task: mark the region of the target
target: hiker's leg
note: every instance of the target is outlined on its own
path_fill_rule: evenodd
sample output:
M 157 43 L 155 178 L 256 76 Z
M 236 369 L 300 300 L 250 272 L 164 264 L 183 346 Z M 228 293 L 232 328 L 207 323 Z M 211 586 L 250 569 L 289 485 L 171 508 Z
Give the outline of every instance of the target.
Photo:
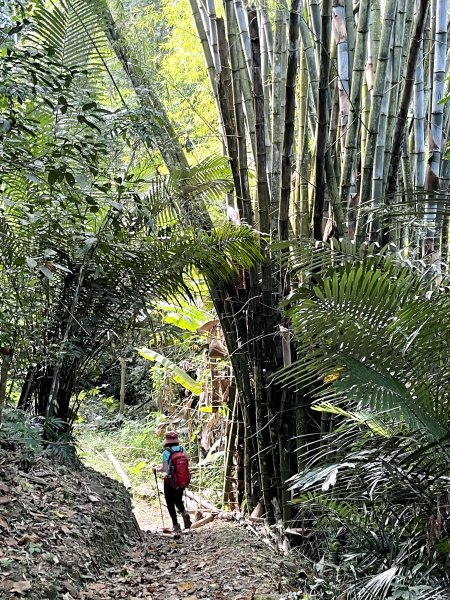
M 185 508 L 183 501 L 183 497 L 184 489 L 177 489 L 179 490 L 174 490 L 176 495 L 176 501 L 175 499 L 176 506 L 178 510 L 182 516 L 186 530 L 191 527 L 191 520 L 189 515 Z
M 174 500 L 176 507 L 182 516 L 186 511 L 185 508 L 183 501 L 183 495 L 184 489 L 177 489 L 175 490 L 174 491 Z
M 177 517 L 175 508 L 176 502 L 175 492 L 177 491 L 172 488 L 168 485 L 164 485 L 164 494 L 167 506 L 168 511 L 172 521 L 174 528 L 178 525 Z

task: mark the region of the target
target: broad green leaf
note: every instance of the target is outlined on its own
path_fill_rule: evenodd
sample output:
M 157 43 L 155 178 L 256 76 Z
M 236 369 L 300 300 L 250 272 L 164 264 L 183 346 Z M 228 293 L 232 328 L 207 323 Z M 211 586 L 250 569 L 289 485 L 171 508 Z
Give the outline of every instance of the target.
M 181 385 L 196 395 L 199 395 L 202 391 L 202 385 L 197 381 L 190 377 L 184 370 L 167 358 L 152 349 L 146 348 L 141 348 L 137 350 L 141 356 L 152 362 L 155 362 L 165 368 L 171 373 L 173 380 Z
M 159 303 L 158 308 L 162 309 L 165 313 L 164 320 L 166 323 L 175 325 L 181 329 L 188 331 L 194 332 L 204 323 L 214 319 L 214 316 L 210 313 L 191 304 L 182 304 L 180 307 L 174 304 L 164 303 Z

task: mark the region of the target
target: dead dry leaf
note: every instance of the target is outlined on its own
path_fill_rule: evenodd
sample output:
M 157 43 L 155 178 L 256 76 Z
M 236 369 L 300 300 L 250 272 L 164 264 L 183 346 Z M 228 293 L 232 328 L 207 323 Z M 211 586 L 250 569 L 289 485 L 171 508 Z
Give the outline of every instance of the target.
M 20 582 L 15 582 L 11 588 L 9 589 L 10 593 L 16 593 L 21 594 L 31 589 L 31 583 L 28 581 L 18 581 Z
M 182 582 L 177 584 L 177 588 L 179 592 L 183 593 L 185 592 L 192 591 L 194 588 L 192 581 L 185 581 L 187 582 Z
M 105 590 L 106 589 L 106 585 L 102 583 L 91 583 L 88 587 L 88 588 L 90 591 L 101 592 Z
M 76 588 L 71 583 L 67 581 L 63 581 L 62 584 L 63 588 L 69 593 L 72 598 L 79 598 L 79 594 Z
M 40 539 L 39 535 L 33 534 L 24 534 L 18 541 L 18 543 L 21 547 L 30 543 L 34 543 L 38 542 Z
M 5 579 L 2 583 L 2 588 L 3 586 L 4 591 L 9 591 L 14 584 L 15 583 L 13 580 L 9 579 Z
M 9 503 L 10 501 L 11 503 L 11 498 L 6 496 L 2 496 L 1 498 L 0 496 L 0 505 Z
M 0 528 L 4 529 L 5 530 L 9 530 L 9 528 L 8 524 L 4 518 L 0 517 Z
M 60 525 L 60 529 L 63 533 L 68 534 L 71 532 L 71 529 L 68 527 L 64 525 Z

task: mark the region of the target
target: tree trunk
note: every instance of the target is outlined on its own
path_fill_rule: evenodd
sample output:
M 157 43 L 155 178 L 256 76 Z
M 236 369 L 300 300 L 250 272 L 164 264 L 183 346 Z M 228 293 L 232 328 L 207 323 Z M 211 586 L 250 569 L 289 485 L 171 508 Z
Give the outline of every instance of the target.
M 0 356 L 2 356 L 2 361 L 0 373 L 0 426 L 3 418 L 3 412 L 6 401 L 6 390 L 9 372 L 11 364 L 13 354 L 13 350 L 10 348 L 1 347 L 0 350 Z
M 120 385 L 119 408 L 119 413 L 124 415 L 125 409 L 125 401 L 126 379 L 126 359 L 122 357 L 119 359 L 120 367 Z

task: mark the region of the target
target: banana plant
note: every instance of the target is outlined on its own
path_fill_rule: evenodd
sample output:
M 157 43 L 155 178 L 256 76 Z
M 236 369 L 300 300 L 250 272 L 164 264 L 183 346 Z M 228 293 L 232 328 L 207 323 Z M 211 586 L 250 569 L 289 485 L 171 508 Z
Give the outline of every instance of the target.
M 172 361 L 154 350 L 147 348 L 136 349 L 142 357 L 152 362 L 156 363 L 167 370 L 171 375 L 172 379 L 177 383 L 181 385 L 195 395 L 199 396 L 203 389 L 203 385 L 199 381 L 195 380 L 191 377 L 182 369 Z

